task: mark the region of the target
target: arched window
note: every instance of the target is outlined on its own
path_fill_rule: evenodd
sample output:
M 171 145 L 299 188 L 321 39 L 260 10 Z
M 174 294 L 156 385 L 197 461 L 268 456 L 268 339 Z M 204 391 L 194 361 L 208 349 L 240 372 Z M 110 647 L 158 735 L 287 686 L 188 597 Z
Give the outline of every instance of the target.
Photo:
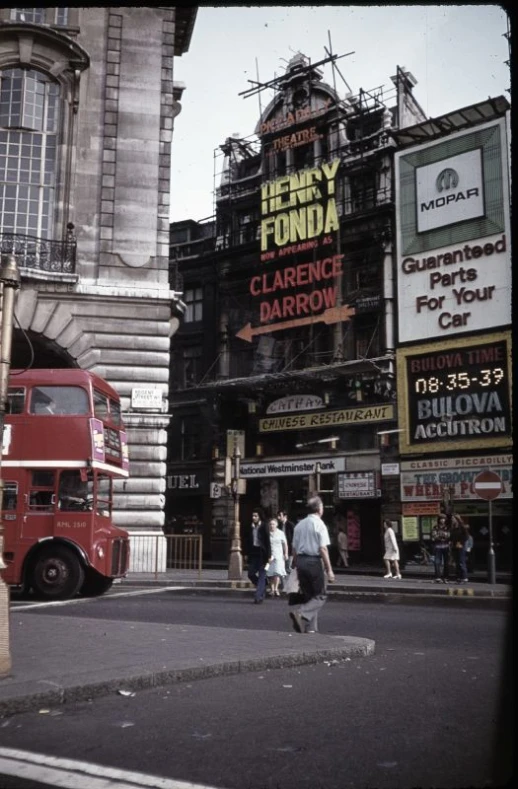
M 15 68 L 0 72 L 0 226 L 4 232 L 47 238 L 52 237 L 55 199 L 60 98 L 60 86 L 48 76 L 38 71 Z

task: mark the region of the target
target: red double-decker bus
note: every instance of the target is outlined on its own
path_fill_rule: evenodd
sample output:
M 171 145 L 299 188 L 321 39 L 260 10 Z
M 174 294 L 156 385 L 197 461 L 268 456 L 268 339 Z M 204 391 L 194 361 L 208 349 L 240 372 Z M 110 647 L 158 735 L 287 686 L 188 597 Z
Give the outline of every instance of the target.
M 10 374 L 3 440 L 2 475 L 4 487 L 2 513 L 4 532 L 4 578 L 7 584 L 27 590 L 32 589 L 38 596 L 49 599 L 67 599 L 77 594 L 100 595 L 110 588 L 114 578 L 126 575 L 129 561 L 129 540 L 127 532 L 112 524 L 113 478 L 128 477 L 129 465 L 126 434 L 121 418 L 120 399 L 116 391 L 99 376 L 81 369 L 34 369 L 26 371 L 12 370 Z

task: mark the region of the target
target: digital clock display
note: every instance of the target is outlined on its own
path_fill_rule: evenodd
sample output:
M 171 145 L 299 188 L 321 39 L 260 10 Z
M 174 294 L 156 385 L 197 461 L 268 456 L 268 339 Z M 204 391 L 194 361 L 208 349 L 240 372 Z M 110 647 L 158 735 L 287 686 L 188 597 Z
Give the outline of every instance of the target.
M 415 391 L 418 394 L 425 394 L 430 393 L 435 394 L 442 391 L 454 392 L 460 390 L 465 390 L 469 389 L 474 385 L 483 388 L 489 388 L 497 386 L 505 377 L 505 370 L 501 367 L 493 367 L 479 370 L 478 374 L 472 375 L 465 371 L 456 373 L 447 373 L 446 380 L 441 376 L 433 375 L 417 378 L 414 383 Z
M 495 440 L 510 441 L 511 430 L 509 362 L 509 338 L 501 333 L 495 341 L 463 344 L 459 341 L 443 344 L 439 349 L 436 344 L 433 351 L 415 353 L 413 348 L 405 352 L 405 366 L 407 405 L 407 443 L 417 451 L 419 447 L 433 444 L 435 450 L 460 441 L 466 446 L 484 446 Z

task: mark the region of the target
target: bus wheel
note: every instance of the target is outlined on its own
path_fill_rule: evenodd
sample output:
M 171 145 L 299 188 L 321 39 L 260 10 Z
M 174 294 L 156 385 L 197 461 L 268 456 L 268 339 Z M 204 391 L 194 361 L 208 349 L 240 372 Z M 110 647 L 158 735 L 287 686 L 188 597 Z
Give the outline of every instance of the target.
M 32 585 L 36 593 L 43 598 L 54 600 L 72 598 L 77 594 L 84 581 L 84 570 L 77 556 L 68 549 L 60 545 L 44 550 L 37 558 L 33 567 L 32 580 Z
M 113 579 L 104 576 L 89 567 L 86 571 L 85 579 L 80 591 L 81 595 L 90 597 L 102 595 L 110 589 L 113 583 Z

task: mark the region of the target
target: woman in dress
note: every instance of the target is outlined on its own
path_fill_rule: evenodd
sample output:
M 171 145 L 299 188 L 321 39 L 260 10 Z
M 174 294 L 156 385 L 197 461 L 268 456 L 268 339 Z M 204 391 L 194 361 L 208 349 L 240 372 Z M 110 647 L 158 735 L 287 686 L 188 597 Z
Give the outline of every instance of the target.
M 386 573 L 384 578 L 392 578 L 401 579 L 401 577 L 399 566 L 399 549 L 394 531 L 389 520 L 383 520 L 384 532 L 384 542 L 385 552 L 383 557 L 386 568 Z M 394 575 L 391 571 L 391 562 L 394 566 Z
M 278 528 L 278 520 L 275 518 L 271 518 L 268 523 L 270 535 L 271 555 L 267 572 L 267 576 L 270 586 L 269 592 L 271 596 L 280 596 L 279 586 L 281 581 L 286 575 L 286 562 L 288 558 L 288 549 L 286 537 L 283 531 Z

